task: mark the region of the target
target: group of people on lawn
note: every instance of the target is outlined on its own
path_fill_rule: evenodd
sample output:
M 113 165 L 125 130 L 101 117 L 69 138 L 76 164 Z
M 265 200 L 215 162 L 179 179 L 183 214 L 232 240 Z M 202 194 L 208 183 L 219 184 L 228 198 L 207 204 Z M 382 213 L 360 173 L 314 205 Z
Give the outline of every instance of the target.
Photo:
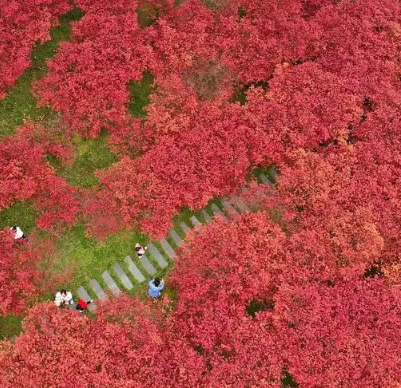
M 161 294 L 164 287 L 164 280 L 160 278 L 156 278 L 151 280 L 148 284 L 148 295 L 153 298 L 158 298 Z M 73 297 L 71 292 L 63 289 L 56 294 L 54 303 L 59 307 L 67 305 L 74 305 Z M 76 306 L 76 310 L 82 313 L 88 308 L 88 304 L 92 303 L 92 300 L 86 301 L 82 299 L 78 299 Z M 142 247 L 138 242 L 134 248 L 136 252 L 138 257 L 141 258 L 145 253 L 147 247 Z
M 54 302 L 56 306 L 60 307 L 68 305 L 70 306 L 74 306 L 73 296 L 71 292 L 63 289 L 56 293 Z M 148 284 L 148 295 L 152 298 L 159 298 L 164 287 L 164 280 L 161 278 L 156 278 L 151 280 Z M 14 240 L 25 240 L 28 238 L 24 233 L 19 226 L 12 226 L 10 229 L 13 234 Z M 88 304 L 92 303 L 94 301 L 90 300 L 86 301 L 79 298 L 75 306 L 76 310 L 82 313 L 88 308 Z M 146 253 L 147 247 L 142 247 L 139 243 L 135 243 L 134 249 L 138 257 L 140 258 Z

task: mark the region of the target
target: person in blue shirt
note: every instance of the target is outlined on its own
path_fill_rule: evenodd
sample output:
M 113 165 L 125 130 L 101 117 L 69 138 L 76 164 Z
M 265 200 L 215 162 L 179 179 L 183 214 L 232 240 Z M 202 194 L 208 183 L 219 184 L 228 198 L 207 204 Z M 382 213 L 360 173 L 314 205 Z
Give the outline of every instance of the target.
M 164 287 L 164 280 L 159 278 L 155 278 L 150 281 L 148 285 L 149 286 L 148 290 L 148 294 L 150 297 L 157 298 L 160 296 L 161 291 Z

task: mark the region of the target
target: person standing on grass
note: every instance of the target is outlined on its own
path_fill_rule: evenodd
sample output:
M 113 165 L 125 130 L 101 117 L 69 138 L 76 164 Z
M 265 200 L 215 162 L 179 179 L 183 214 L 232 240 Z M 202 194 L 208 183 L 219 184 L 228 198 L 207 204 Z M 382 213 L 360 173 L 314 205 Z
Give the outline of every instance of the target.
M 62 290 L 56 293 L 55 298 L 55 302 L 54 300 L 55 305 L 59 307 L 64 305 L 73 304 L 72 294 L 69 290 L 68 293 L 66 290 L 62 289 Z
M 155 278 L 150 281 L 148 285 L 148 295 L 153 298 L 158 298 L 160 295 L 164 287 L 164 280 L 159 278 Z
M 22 240 L 27 238 L 27 237 L 20 228 L 21 227 L 16 226 L 12 226 L 10 229 L 13 233 L 13 238 L 16 240 Z

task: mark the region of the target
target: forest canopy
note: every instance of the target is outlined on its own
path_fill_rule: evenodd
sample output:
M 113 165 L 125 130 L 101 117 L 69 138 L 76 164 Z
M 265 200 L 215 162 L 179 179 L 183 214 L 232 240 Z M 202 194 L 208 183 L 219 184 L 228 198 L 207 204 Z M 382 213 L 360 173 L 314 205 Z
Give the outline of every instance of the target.
M 23 314 L 22 331 L 14 343 L 0 340 L 0 383 L 4 387 L 143 387 L 156 384 L 171 387 L 205 387 L 395 388 L 401 386 L 401 2 L 396 0 L 71 0 L 0 0 L 0 215 L 19 205 L 28 207 L 35 216 L 27 245 L 14 242 L 4 221 L 0 235 L 0 315 Z M 170 293 L 156 303 L 129 295 L 102 305 L 91 318 L 58 308 L 41 297 L 71 274 L 57 272 L 58 239 L 82 226 L 86 238 L 101 243 L 124 230 L 137 230 L 155 240 L 165 236 L 182 210 L 199 211 L 215 198 L 240 193 L 247 187 L 250 202 L 258 201 L 258 209 L 226 222 L 218 220 L 188 235 L 178 253 L 166 281 Z M 23 89 L 33 101 L 32 112 L 16 119 L 14 94 Z M 255 171 L 264 171 L 271 165 L 279 172 L 273 192 L 255 179 Z M 37 53 L 46 41 L 52 51 L 39 66 Z M 89 163 L 81 162 L 90 144 L 97 144 Z M 17 122 L 10 133 L 1 120 Z M 55 28 L 64 31 L 56 45 Z

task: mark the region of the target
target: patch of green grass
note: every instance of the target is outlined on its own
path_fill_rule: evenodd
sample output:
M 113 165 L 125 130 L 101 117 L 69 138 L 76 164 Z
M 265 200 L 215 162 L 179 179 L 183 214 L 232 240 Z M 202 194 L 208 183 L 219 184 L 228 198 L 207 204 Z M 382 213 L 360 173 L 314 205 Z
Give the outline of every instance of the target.
M 90 187 L 98 184 L 98 179 L 94 174 L 95 170 L 107 168 L 117 161 L 117 156 L 110 151 L 107 147 L 107 134 L 103 131 L 97 139 L 91 139 L 83 138 L 77 134 L 73 136 L 72 141 L 74 149 L 75 160 L 73 164 L 66 166 L 62 165 L 59 159 L 52 154 L 48 154 L 47 158 L 49 162 L 55 169 L 58 176 L 65 178 L 70 185 L 80 187 Z
M 246 178 L 249 180 L 256 176 L 257 180 L 261 182 L 259 176 L 262 173 L 266 175 L 266 176 L 273 184 L 276 183 L 276 179 L 278 171 L 276 167 L 274 165 L 271 165 L 267 166 L 260 166 L 253 170 L 252 170 L 251 174 Z
M 265 90 L 267 90 L 269 86 L 267 81 L 257 81 L 255 82 L 251 82 L 247 84 L 240 86 L 237 87 L 232 98 L 233 103 L 234 102 L 238 102 L 242 105 L 246 104 L 247 100 L 247 94 L 248 90 L 252 87 L 260 87 L 264 89 Z
M 22 201 L 20 202 L 15 202 L 14 204 L 0 212 L 0 229 L 16 225 L 20 226 L 23 231 L 28 234 L 35 228 L 35 222 L 38 214 L 34 207 L 33 203 L 30 201 Z
M 13 315 L 7 315 L 5 316 L 0 316 L 0 340 L 9 339 L 10 339 L 14 336 L 18 336 L 21 333 L 22 329 L 21 325 L 23 318 L 24 317 Z
M 92 277 L 101 280 L 101 274 L 106 270 L 110 270 L 115 262 L 120 262 L 126 256 L 133 253 L 133 247 L 135 243 L 139 241 L 144 245 L 147 238 L 135 231 L 123 230 L 118 233 L 109 235 L 105 240 L 101 242 L 89 237 L 85 233 L 84 223 L 77 223 L 59 239 L 57 255 L 59 263 L 58 271 L 67 271 L 72 270 L 72 277 L 70 282 L 64 286 L 73 289 L 80 285 L 86 285 Z
M 281 381 L 282 383 L 282 388 L 287 388 L 289 387 L 294 388 L 298 387 L 298 383 L 293 379 L 293 377 L 288 371 L 284 370 L 283 373 Z
M 132 116 L 136 118 L 144 118 L 146 115 L 145 106 L 149 104 L 150 100 L 149 96 L 154 89 L 154 85 L 153 84 L 154 78 L 152 74 L 148 72 L 145 72 L 142 77 L 141 81 L 137 82 L 133 81 L 129 81 L 128 85 L 130 92 L 130 101 L 127 105 L 127 109 Z
M 257 312 L 265 311 L 274 309 L 274 302 L 266 300 L 262 300 L 262 301 L 253 299 L 246 308 L 248 315 L 253 316 L 251 317 L 255 318 Z
M 31 92 L 31 84 L 33 80 L 38 79 L 44 76 L 46 72 L 46 60 L 54 56 L 58 48 L 60 41 L 68 40 L 71 32 L 71 21 L 78 20 L 82 17 L 83 13 L 80 9 L 75 9 L 60 17 L 60 25 L 51 30 L 51 40 L 42 44 L 37 43 L 33 50 L 31 57 L 32 64 L 16 82 L 14 86 L 9 91 L 4 99 L 0 101 L 0 137 L 14 134 L 16 128 L 26 120 L 36 121 L 40 122 L 55 114 L 47 107 L 36 108 L 37 101 Z
M 153 25 L 156 21 L 159 15 L 159 8 L 155 6 L 155 5 L 151 3 L 143 2 L 136 10 L 138 18 L 138 23 L 141 28 L 145 28 L 150 26 Z

